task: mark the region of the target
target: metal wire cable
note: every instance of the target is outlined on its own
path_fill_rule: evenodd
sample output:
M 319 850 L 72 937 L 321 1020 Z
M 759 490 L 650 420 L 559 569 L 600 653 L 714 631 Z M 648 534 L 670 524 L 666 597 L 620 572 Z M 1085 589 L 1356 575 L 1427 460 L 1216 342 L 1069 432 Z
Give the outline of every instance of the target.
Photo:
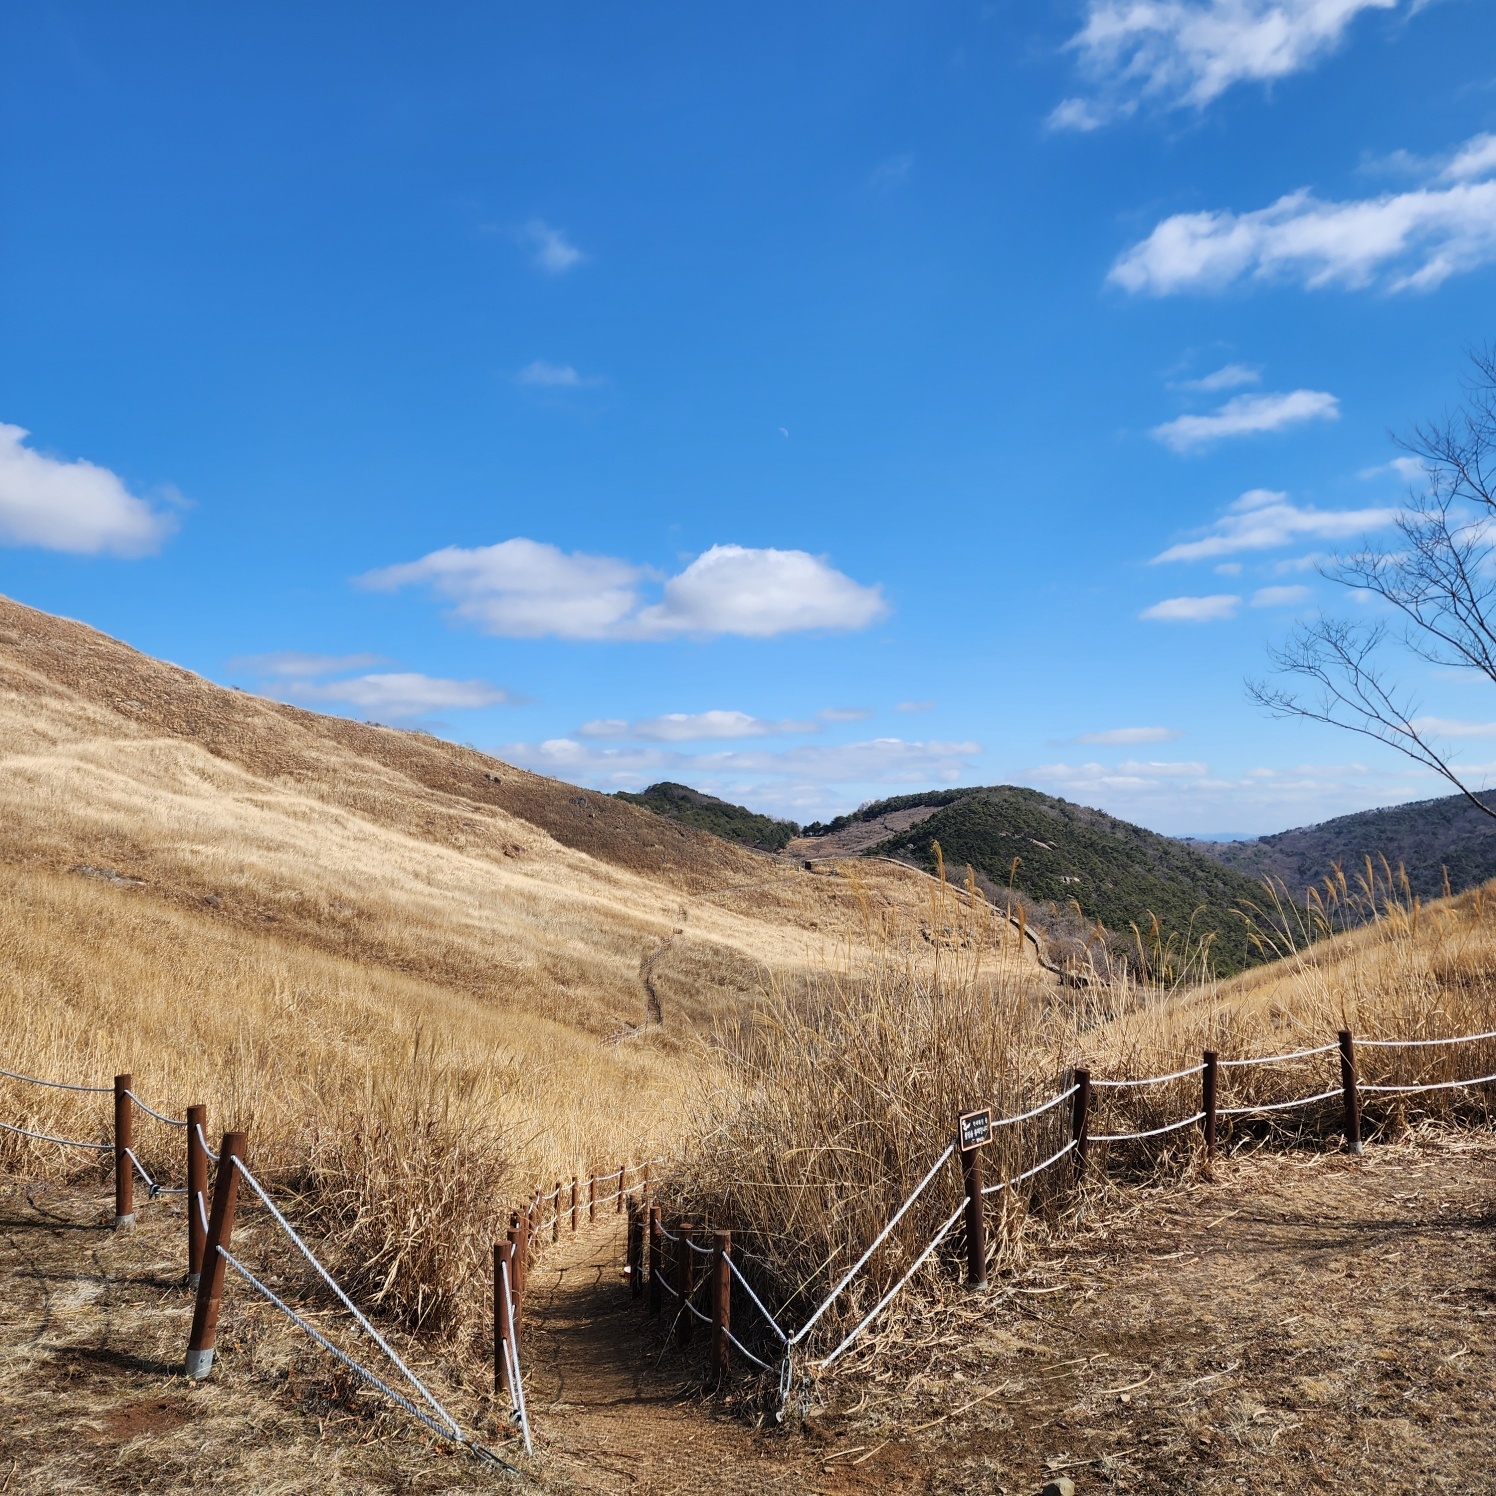
M 464 1438 L 459 1427 L 454 1423 L 438 1401 L 379 1333 L 310 1250 L 241 1159 L 235 1155 L 233 1164 L 313 1268 L 349 1311 L 365 1331 L 385 1353 L 410 1383 L 442 1417 L 448 1421 L 459 1442 Z
M 1229 1068 L 1286 1062 L 1330 1052 L 1338 1049 L 1338 1042 L 1286 1054 L 1232 1059 L 1223 1059 L 1218 1061 L 1219 1068 Z
M 185 1128 L 189 1125 L 185 1119 L 178 1119 L 166 1116 L 155 1110 L 143 1101 L 132 1091 L 127 1089 L 124 1094 L 130 1097 L 135 1104 L 152 1117 L 168 1125 Z
M 374 1374 L 340 1349 L 316 1328 L 293 1310 L 224 1247 L 218 1246 L 219 1253 L 245 1280 L 320 1345 L 345 1365 L 443 1439 L 460 1444 L 470 1443 L 459 1427 L 441 1408 L 441 1412 L 455 1433 L 444 1428 Z
M 92 1086 L 52 1081 L 16 1072 L 0 1069 L 0 1076 L 47 1087 L 94 1094 L 112 1094 L 114 1086 Z
M 722 1332 L 742 1356 L 764 1371 L 773 1371 L 772 1367 L 744 1346 L 725 1325 Z
M 1201 1120 L 1207 1115 L 1202 1111 L 1182 1120 L 1148 1131 L 1115 1135 L 1102 1135 L 1089 1137 L 1089 1142 L 1102 1143 L 1111 1143 L 1149 1138 L 1181 1129 Z
M 950 1144 L 938 1158 L 927 1174 L 871 1244 L 806 1323 L 786 1344 L 791 1348 L 805 1337 L 814 1325 L 840 1294 L 855 1275 L 865 1264 L 923 1192 L 939 1170 L 954 1154 L 956 1145 Z
M 1090 1083 L 1093 1089 L 1100 1088 L 1124 1088 L 1149 1086 L 1187 1077 L 1202 1073 L 1206 1066 L 1202 1064 L 1168 1074 L 1141 1079 L 1110 1080 L 1106 1079 L 1092 1079 Z
M 1492 1039 L 1496 1039 L 1496 1030 L 1485 1033 L 1445 1038 L 1427 1039 L 1402 1039 L 1382 1040 L 1357 1038 L 1354 1043 L 1359 1047 L 1425 1047 L 1476 1042 Z
M 1312 1096 L 1289 1101 L 1251 1106 L 1237 1106 L 1218 1109 L 1217 1116 L 1244 1115 L 1254 1113 L 1289 1109 L 1310 1104 L 1342 1095 L 1342 1088 L 1336 1087 Z
M 1496 1074 L 1476 1078 L 1436 1083 L 1396 1085 L 1362 1085 L 1358 1088 L 1363 1092 L 1388 1093 L 1415 1093 L 1486 1084 L 1496 1082 Z
M 900 1280 L 884 1296 L 870 1312 L 819 1365 L 824 1369 L 837 1360 L 866 1327 L 909 1281 L 931 1255 L 954 1226 L 966 1207 L 965 1200 L 936 1233 L 933 1239 Z
M 749 1283 L 738 1268 L 730 1253 L 727 1258 L 730 1271 L 737 1279 L 782 1343 L 788 1344 L 788 1337 Z
M 1017 1116 L 996 1120 L 991 1124 L 993 1128 L 1008 1126 L 1040 1115 L 1073 1096 L 1079 1089 L 1078 1083 L 1032 1110 Z
M 132 1149 L 127 1147 L 124 1152 L 147 1185 L 151 1199 L 163 1194 L 184 1194 L 188 1192 L 185 1187 L 168 1187 L 158 1184 L 148 1172 L 135 1154 Z
M 1078 1145 L 1077 1140 L 1072 1139 L 1061 1149 L 1047 1160 L 1016 1176 L 993 1186 L 985 1187 L 982 1191 L 983 1196 L 1000 1192 L 1040 1172 L 1068 1154 Z
M 94 1143 L 52 1136 L 33 1131 L 8 1123 L 0 1122 L 0 1129 L 19 1134 L 34 1139 L 67 1146 L 103 1151 L 113 1151 L 113 1143 Z

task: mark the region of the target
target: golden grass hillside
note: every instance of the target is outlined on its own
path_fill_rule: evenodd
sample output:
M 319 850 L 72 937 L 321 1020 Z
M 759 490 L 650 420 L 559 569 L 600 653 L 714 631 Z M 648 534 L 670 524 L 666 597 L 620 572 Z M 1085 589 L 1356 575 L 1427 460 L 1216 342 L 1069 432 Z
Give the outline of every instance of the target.
M 828 942 L 860 948 L 869 909 L 916 911 L 929 904 L 928 879 L 891 867 L 855 879 L 816 875 L 432 737 L 326 717 L 219 687 L 86 628 L 0 598 L 0 1068 L 60 1079 L 98 1081 L 128 1069 L 142 1096 L 173 1111 L 205 1101 L 214 1127 L 245 1126 L 254 1158 L 339 1245 L 339 1268 L 408 1319 L 461 1338 L 481 1323 L 486 1250 L 513 1203 L 539 1182 L 617 1163 L 673 1136 L 687 1084 L 711 1065 L 705 1039 L 766 986 L 803 991 Z M 107 1119 L 101 1100 L 0 1080 L 0 1119 L 76 1137 L 98 1137 Z M 24 1173 L 76 1170 L 86 1156 L 0 1134 L 0 1160 Z M 143 1155 L 176 1176 L 175 1139 L 142 1120 Z

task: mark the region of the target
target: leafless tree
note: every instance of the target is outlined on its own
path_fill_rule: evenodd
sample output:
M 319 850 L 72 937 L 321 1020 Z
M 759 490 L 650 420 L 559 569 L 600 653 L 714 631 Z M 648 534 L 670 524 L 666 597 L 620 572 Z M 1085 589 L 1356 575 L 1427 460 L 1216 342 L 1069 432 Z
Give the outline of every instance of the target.
M 1418 427 L 1398 444 L 1421 464 L 1423 480 L 1396 521 L 1397 542 L 1334 558 L 1320 570 L 1327 579 L 1382 602 L 1384 616 L 1366 624 L 1322 617 L 1300 625 L 1283 645 L 1268 652 L 1279 674 L 1296 678 L 1290 687 L 1249 681 L 1249 695 L 1275 715 L 1329 723 L 1389 745 L 1444 777 L 1486 815 L 1496 814 L 1463 779 L 1440 744 L 1436 722 L 1418 717 L 1418 701 L 1391 675 L 1391 661 L 1399 649 L 1435 666 L 1479 672 L 1496 685 L 1496 343 L 1472 352 L 1461 406 L 1438 422 Z

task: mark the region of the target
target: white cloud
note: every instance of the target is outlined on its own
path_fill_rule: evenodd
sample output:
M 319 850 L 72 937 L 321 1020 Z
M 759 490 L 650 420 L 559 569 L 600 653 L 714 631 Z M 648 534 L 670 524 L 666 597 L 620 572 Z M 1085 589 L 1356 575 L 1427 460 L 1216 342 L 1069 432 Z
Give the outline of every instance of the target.
M 1270 82 L 1308 68 L 1337 46 L 1351 22 L 1365 9 L 1392 9 L 1398 0 L 1091 0 L 1085 25 L 1068 43 L 1095 92 L 1091 98 L 1068 98 L 1049 116 L 1052 129 L 1092 130 L 1111 118 L 1130 115 L 1145 101 L 1167 107 L 1205 107 L 1237 82 Z
M 452 680 L 411 672 L 365 674 L 354 678 L 321 682 L 298 677 L 283 686 L 284 694 L 297 701 L 344 704 L 398 718 L 418 717 L 435 710 L 474 709 L 509 703 L 512 699 L 506 691 L 480 680 Z
M 1242 598 L 1235 595 L 1212 595 L 1207 596 L 1185 596 L 1163 600 L 1143 610 L 1139 617 L 1150 620 L 1173 622 L 1205 622 L 1233 618 Z
M 1422 460 L 1409 456 L 1395 458 L 1384 464 L 1377 465 L 1360 470 L 1357 475 L 1361 479 L 1374 479 L 1391 473 L 1409 484 L 1418 482 L 1426 477 L 1427 470 Z
M 1209 415 L 1186 414 L 1152 429 L 1152 435 L 1176 451 L 1185 452 L 1231 436 L 1274 431 L 1309 420 L 1339 418 L 1338 398 L 1328 392 L 1300 389 L 1290 392 L 1235 396 Z
M 0 422 L 0 544 L 37 547 L 78 554 L 108 554 L 131 558 L 152 554 L 175 528 L 175 520 L 131 493 L 113 472 L 82 459 L 71 461 L 48 456 L 24 445 L 28 432 L 20 427 Z
M 1180 382 L 1177 387 L 1181 389 L 1209 393 L 1260 383 L 1261 370 L 1237 363 L 1231 363 L 1199 379 Z
M 864 708 L 825 708 L 817 714 L 823 721 L 834 723 L 841 723 L 865 720 L 874 715 L 871 710 Z
M 1135 111 L 1144 101 L 1169 108 L 1202 108 L 1238 82 L 1270 82 L 1304 70 L 1336 47 L 1360 10 L 1392 10 L 1398 0 L 1091 0 L 1084 25 L 1067 45 L 1079 55 L 1082 72 L 1098 93 L 1091 99 L 1067 99 L 1049 116 L 1052 129 L 1088 130 Z
M 1123 746 L 1169 741 L 1182 736 L 1181 730 L 1164 727 L 1145 726 L 1121 728 L 1082 734 L 1074 741 L 1085 744 Z
M 1175 544 L 1153 558 L 1154 564 L 1177 561 L 1196 561 L 1248 551 L 1276 548 L 1306 536 L 1322 539 L 1346 539 L 1392 524 L 1400 511 L 1391 507 L 1341 511 L 1323 511 L 1291 505 L 1286 492 L 1258 489 L 1243 493 L 1203 538 Z
M 519 383 L 535 387 L 561 389 L 577 389 L 593 386 L 601 382 L 594 377 L 583 377 L 573 366 L 552 364 L 544 360 L 536 360 L 523 368 L 516 377 Z
M 682 573 L 666 581 L 662 601 L 641 611 L 636 622 L 643 635 L 731 633 L 751 637 L 768 637 L 782 632 L 824 629 L 860 629 L 876 621 L 888 612 L 879 588 L 862 586 L 807 552 L 716 545 L 697 558 Z
M 1234 577 L 1241 575 L 1243 568 L 1242 562 L 1223 562 L 1212 569 L 1219 575 Z
M 701 713 L 670 713 L 633 722 L 616 719 L 603 719 L 587 723 L 578 729 L 578 736 L 596 739 L 628 739 L 663 742 L 682 742 L 743 739 L 791 733 L 820 732 L 820 724 L 814 721 L 770 721 L 736 710 L 709 710 Z
M 912 742 L 893 737 L 843 744 L 804 744 L 782 750 L 748 749 L 689 754 L 653 746 L 602 748 L 564 737 L 536 744 L 514 743 L 495 750 L 500 757 L 536 771 L 601 788 L 634 788 L 667 777 L 752 808 L 807 819 L 834 813 L 878 790 L 894 786 L 945 786 L 972 781 L 972 760 L 982 749 L 974 742 Z
M 1308 587 L 1300 585 L 1262 587 L 1255 591 L 1251 599 L 1251 606 L 1255 608 L 1284 607 L 1296 607 L 1308 600 L 1312 593 Z
M 526 223 L 520 237 L 534 249 L 534 265 L 550 274 L 561 274 L 573 268 L 587 257 L 568 240 L 563 231 L 551 227 L 541 220 L 536 219 Z
M 796 631 L 859 629 L 888 612 L 879 587 L 864 587 L 807 552 L 715 545 L 663 584 L 659 601 L 645 604 L 640 589 L 649 576 L 645 569 L 616 558 L 564 553 L 553 546 L 518 538 L 481 548 L 446 547 L 414 562 L 384 568 L 361 579 L 365 585 L 390 590 L 410 585 L 427 585 L 455 605 L 455 614 L 502 636 L 648 640 L 721 634 L 760 638 Z
M 1453 274 L 1466 272 L 1496 260 L 1496 151 L 1490 136 L 1474 136 L 1439 175 L 1418 189 L 1345 202 L 1321 201 L 1304 188 L 1284 196 L 1266 208 L 1239 214 L 1228 210 L 1176 214 L 1160 222 L 1146 239 L 1125 252 L 1114 264 L 1107 279 L 1131 293 L 1161 296 L 1187 291 L 1216 292 L 1242 281 L 1296 283 L 1310 290 L 1334 286 L 1356 289 L 1377 286 L 1393 291 L 1433 289 Z
M 938 704 L 932 700 L 911 700 L 897 703 L 894 710 L 904 713 L 917 713 L 935 709 Z
M 1415 718 L 1411 724 L 1420 733 L 1449 737 L 1496 737 L 1496 723 L 1481 723 L 1427 716 Z

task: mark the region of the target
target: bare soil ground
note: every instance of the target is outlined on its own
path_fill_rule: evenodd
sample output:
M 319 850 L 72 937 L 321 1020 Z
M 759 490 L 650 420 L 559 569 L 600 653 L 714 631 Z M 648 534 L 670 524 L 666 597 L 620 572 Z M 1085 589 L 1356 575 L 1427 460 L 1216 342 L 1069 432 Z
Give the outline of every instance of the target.
M 937 1313 L 910 1309 L 861 1360 L 821 1387 L 805 1424 L 791 1431 L 754 1428 L 742 1396 L 708 1399 L 701 1388 L 705 1343 L 678 1348 L 622 1282 L 620 1229 L 613 1219 L 554 1247 L 531 1275 L 524 1348 L 538 1456 L 528 1462 L 495 1429 L 488 1390 L 445 1379 L 442 1365 L 427 1367 L 460 1415 L 486 1431 L 520 1476 L 443 1452 L 402 1414 L 381 1415 L 281 1320 L 231 1284 L 219 1364 L 211 1384 L 187 1386 L 178 1373 L 191 1302 L 180 1288 L 180 1217 L 161 1201 L 145 1207 L 138 1231 L 117 1236 L 107 1228 L 108 1200 L 94 1188 L 0 1185 L 0 1489 L 8 1492 L 245 1490 L 258 1492 L 479 1490 L 529 1484 L 550 1492 L 665 1492 L 695 1486 L 749 1493 L 787 1491 L 1032 1492 L 1061 1472 L 1082 1492 L 1496 1492 L 1496 1137 L 1430 1130 L 1369 1151 L 1363 1160 L 1308 1151 L 1224 1160 L 1217 1180 L 1097 1195 L 1089 1224 L 983 1294 L 957 1297 Z

